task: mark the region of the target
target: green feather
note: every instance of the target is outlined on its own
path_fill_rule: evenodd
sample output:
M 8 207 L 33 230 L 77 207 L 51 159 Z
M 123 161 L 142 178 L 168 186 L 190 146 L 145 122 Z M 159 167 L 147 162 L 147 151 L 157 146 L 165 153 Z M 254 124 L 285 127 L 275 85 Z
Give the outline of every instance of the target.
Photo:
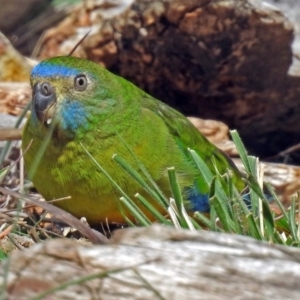
M 87 150 L 96 160 L 115 180 L 123 190 L 131 196 L 138 192 L 157 206 L 151 198 L 111 157 L 117 153 L 138 171 L 139 166 L 131 151 L 135 154 L 167 197 L 172 196 L 166 168 L 174 166 L 178 175 L 178 180 L 183 191 L 196 185 L 202 194 L 208 193 L 208 188 L 200 176 L 188 152 L 188 148 L 193 149 L 201 156 L 213 173 L 215 173 L 215 167 L 212 161 L 213 157 L 218 170 L 223 175 L 229 168 L 233 171 L 235 183 L 239 191 L 245 188 L 241 175 L 232 162 L 226 155 L 207 140 L 182 114 L 147 94 L 126 80 L 111 73 L 102 67 L 90 61 L 72 57 L 56 57 L 42 62 L 33 69 L 31 79 L 34 97 L 32 113 L 24 129 L 23 136 L 23 146 L 24 150 L 32 143 L 24 154 L 26 168 L 29 170 L 41 148 L 45 137 L 50 134 L 50 140 L 41 156 L 41 160 L 32 177 L 33 182 L 40 193 L 48 200 L 69 196 L 72 198 L 55 203 L 78 217 L 84 216 L 92 223 L 108 220 L 118 222 L 125 221 L 119 209 L 119 194 L 107 178 L 95 165 L 80 145 L 81 142 Z M 44 84 L 51 88 L 53 94 L 49 105 L 44 105 L 47 98 L 40 87 Z M 77 76 L 86 77 L 86 86 L 84 90 L 75 85 Z M 39 111 L 40 106 L 44 111 Z

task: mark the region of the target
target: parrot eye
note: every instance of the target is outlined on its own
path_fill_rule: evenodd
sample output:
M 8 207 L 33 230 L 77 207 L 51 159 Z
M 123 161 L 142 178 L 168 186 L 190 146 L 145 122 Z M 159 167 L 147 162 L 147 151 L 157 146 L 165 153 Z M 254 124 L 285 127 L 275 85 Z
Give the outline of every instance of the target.
M 84 91 L 87 87 L 88 83 L 87 79 L 85 75 L 79 75 L 75 77 L 74 84 L 75 90 L 80 91 Z

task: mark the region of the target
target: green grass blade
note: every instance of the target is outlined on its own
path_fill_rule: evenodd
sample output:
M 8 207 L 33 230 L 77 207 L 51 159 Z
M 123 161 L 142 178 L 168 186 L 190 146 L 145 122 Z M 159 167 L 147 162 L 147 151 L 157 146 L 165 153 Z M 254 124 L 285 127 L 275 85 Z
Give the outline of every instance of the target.
M 190 221 L 191 221 L 193 225 L 196 230 L 202 230 L 203 228 L 202 227 L 194 218 L 190 217 Z
M 124 204 L 131 213 L 137 220 L 142 226 L 147 226 L 151 225 L 151 222 L 138 207 L 130 198 L 120 197 L 120 201 Z
M 196 220 L 200 220 L 198 221 L 206 227 L 210 229 L 213 227 L 211 223 L 211 220 L 206 217 L 206 216 L 199 212 L 195 212 L 194 215 L 193 215 Z
M 212 206 L 213 206 L 215 210 L 217 215 L 219 218 L 225 232 L 232 232 L 232 226 L 230 226 L 230 220 L 227 212 L 224 206 L 218 198 L 218 197 L 215 196 L 210 199 L 210 202 Z
M 258 240 L 262 240 L 264 239 L 260 231 L 258 224 L 255 219 L 252 213 L 249 213 L 247 216 L 247 218 L 249 226 L 249 235 L 254 238 Z
M 289 218 L 288 217 L 291 233 L 292 237 L 295 242 L 299 242 L 299 239 L 297 229 L 296 218 L 295 220 L 296 214 L 296 197 L 293 196 L 293 197 L 292 201 L 291 206 L 288 212 Z
M 183 205 L 183 200 L 181 190 L 177 180 L 174 167 L 167 169 L 171 188 L 172 189 L 173 197 L 175 201 L 177 208 L 180 217 L 182 217 L 182 212 L 181 212 Z
M 285 218 L 286 219 L 288 219 L 288 214 L 286 210 L 282 204 L 278 197 L 275 193 L 273 188 L 269 183 L 265 183 L 265 185 L 267 188 L 272 197 L 275 202 L 279 207 L 281 211 Z
M 124 145 L 127 149 L 131 155 L 135 160 L 138 165 L 139 169 L 141 170 L 144 175 L 148 180 L 149 181 L 156 192 L 161 198 L 160 199 L 161 202 L 165 204 L 164 206 L 167 207 L 168 205 L 168 199 L 161 190 L 160 187 L 159 187 L 143 164 L 139 159 L 137 156 L 128 145 L 126 142 L 118 132 L 115 128 L 115 131 L 117 135 L 120 140 Z
M 112 158 L 133 178 L 146 190 L 149 195 L 159 203 L 160 203 L 162 207 L 167 208 L 169 204 L 164 200 L 162 202 L 162 199 L 160 195 L 154 189 L 149 186 L 139 173 L 130 166 L 122 157 L 117 154 L 114 154 Z
M 251 173 L 251 169 L 250 164 L 248 158 L 248 154 L 242 141 L 239 135 L 236 130 L 231 130 L 230 133 L 239 154 L 244 166 L 247 173 Z
M 82 143 L 80 143 L 82 147 L 87 154 L 92 160 L 95 164 L 103 173 L 110 181 L 113 185 L 120 193 L 122 196 L 122 203 L 124 203 L 127 208 L 129 208 L 134 217 L 136 217 L 139 222 L 145 226 L 146 226 L 152 223 L 150 221 L 142 212 L 130 198 L 109 174 L 94 158 L 84 146 Z
M 194 150 L 190 149 L 188 149 L 188 150 L 191 155 L 191 156 L 204 180 L 208 186 L 211 186 L 214 176 L 206 164 L 203 160 Z M 216 196 L 221 199 L 227 199 L 227 197 L 224 191 L 221 187 L 220 183 L 218 181 L 218 187 L 216 190 Z
M 172 223 L 159 212 L 150 202 L 141 195 L 137 193 L 135 196 L 139 201 L 148 211 L 152 213 L 152 214 L 156 219 L 157 220 L 161 223 L 167 225 L 171 225 Z

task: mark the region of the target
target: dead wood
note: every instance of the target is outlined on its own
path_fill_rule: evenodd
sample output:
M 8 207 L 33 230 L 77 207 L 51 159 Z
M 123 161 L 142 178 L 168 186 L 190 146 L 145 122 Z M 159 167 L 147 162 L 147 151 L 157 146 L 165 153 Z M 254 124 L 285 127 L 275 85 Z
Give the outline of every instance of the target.
M 300 287 L 300 249 L 282 247 L 256 241 L 246 237 L 208 232 L 193 232 L 158 226 L 147 228 L 128 229 L 119 231 L 115 234 L 111 245 L 99 246 L 81 246 L 69 240 L 54 240 L 43 243 L 24 251 L 15 253 L 1 265 L 1 283 L 2 289 L 6 277 L 6 299 L 28 299 L 48 290 L 75 280 L 77 283 L 72 284 L 52 294 L 53 299 L 101 299 L 105 300 L 120 299 L 170 299 L 174 300 L 179 299 L 208 299 L 212 300 L 217 299 L 243 300 L 252 299 L 299 299 Z M 94 275 L 96 275 L 85 281 L 83 279 Z

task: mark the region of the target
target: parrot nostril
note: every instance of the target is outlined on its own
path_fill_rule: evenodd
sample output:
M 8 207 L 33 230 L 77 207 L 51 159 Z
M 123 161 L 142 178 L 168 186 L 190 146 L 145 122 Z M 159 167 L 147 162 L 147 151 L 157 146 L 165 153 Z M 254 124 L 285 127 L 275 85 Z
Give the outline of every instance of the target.
M 50 96 L 54 92 L 52 87 L 51 86 L 48 82 L 43 82 L 45 83 L 42 83 L 40 90 L 42 95 L 46 96 Z

